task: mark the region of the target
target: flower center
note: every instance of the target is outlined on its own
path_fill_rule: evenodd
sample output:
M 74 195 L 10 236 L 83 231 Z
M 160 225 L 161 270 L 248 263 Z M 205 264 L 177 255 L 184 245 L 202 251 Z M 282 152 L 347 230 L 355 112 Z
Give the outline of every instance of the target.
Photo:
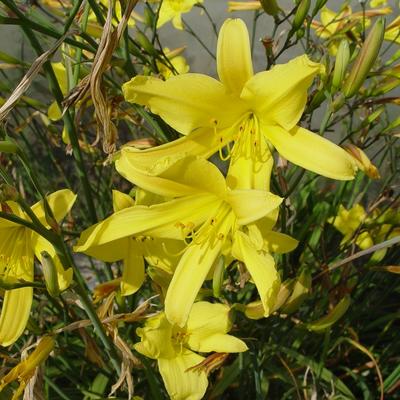
M 258 121 L 254 114 L 250 114 L 244 118 L 239 126 L 239 129 L 237 133 L 234 137 L 235 143 L 233 147 L 231 157 L 234 163 L 239 157 L 250 158 L 256 159 L 260 157 L 261 145 L 260 147 L 261 140 L 263 140 L 259 126 Z

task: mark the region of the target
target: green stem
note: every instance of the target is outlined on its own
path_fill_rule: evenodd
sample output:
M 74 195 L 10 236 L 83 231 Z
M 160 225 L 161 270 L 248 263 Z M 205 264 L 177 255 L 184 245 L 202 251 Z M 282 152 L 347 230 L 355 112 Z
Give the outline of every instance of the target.
M 92 223 L 97 222 L 97 218 L 93 199 L 90 186 L 79 143 L 77 133 L 69 110 L 66 110 L 63 117 L 63 120 L 70 139 L 74 157 L 76 162 L 77 173 L 82 185 L 87 204 L 90 219 Z M 43 66 L 45 72 L 49 82 L 50 89 L 59 106 L 61 110 L 62 108 L 63 95 L 50 62 L 47 61 Z M 22 28 L 33 48 L 40 57 L 44 52 L 39 41 L 33 31 L 28 26 L 22 25 Z M 2 0 L 4 4 L 12 10 L 16 15 L 22 19 L 26 18 L 11 0 Z

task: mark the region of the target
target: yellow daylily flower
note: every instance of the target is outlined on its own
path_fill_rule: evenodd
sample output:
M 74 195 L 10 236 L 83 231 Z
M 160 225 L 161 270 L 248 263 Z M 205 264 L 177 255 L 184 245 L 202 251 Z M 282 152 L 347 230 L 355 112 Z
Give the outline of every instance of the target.
M 53 338 L 49 336 L 44 336 L 39 342 L 35 349 L 26 359 L 22 361 L 5 375 L 0 381 L 0 392 L 10 383 L 17 380 L 19 381 L 19 388 L 15 391 L 11 400 L 15 400 L 19 399 L 29 381 L 34 375 L 37 368 L 46 360 L 53 349 L 55 342 Z
M 162 238 L 192 240 L 183 251 L 168 289 L 165 301 L 165 310 L 168 320 L 181 326 L 185 324 L 198 292 L 217 259 L 223 254 L 230 254 L 233 241 L 237 241 L 239 250 L 235 251 L 244 262 L 253 279 L 263 303 L 265 315 L 269 314 L 270 308 L 280 284 L 280 279 L 275 267 L 273 258 L 265 251 L 262 233 L 255 223 L 275 210 L 281 202 L 281 198 L 263 190 L 254 190 L 230 189 L 221 173 L 216 166 L 206 160 L 187 157 L 175 163 L 158 176 L 150 176 L 136 172 L 134 178 L 137 184 L 144 189 L 162 196 L 174 199 L 150 206 L 134 206 L 115 213 L 105 220 L 83 232 L 75 250 L 87 253 L 100 246 L 108 245 L 117 239 L 130 237 L 137 235 Z
M 42 258 L 41 252 L 45 251 L 53 258 L 58 276 L 58 282 L 60 290 L 65 290 L 72 281 L 72 268 L 64 270 L 51 243 L 37 233 L 21 225 L 0 218 L 0 276 L 32 282 L 34 277 L 34 255 L 40 262 Z M 5 291 L 0 317 L 0 346 L 7 346 L 13 344 L 22 334 L 26 326 L 29 317 L 33 296 L 33 287 L 23 287 Z M 71 208 L 77 196 L 69 190 L 65 189 L 53 193 L 47 196 L 47 200 L 56 220 L 61 221 Z M 38 202 L 30 208 L 42 224 L 48 227 L 42 202 Z M 30 221 L 29 216 L 22 210 L 18 204 L 12 201 L 7 201 L 7 206 L 16 216 Z
M 96 38 L 100 38 L 103 30 L 103 27 L 98 23 L 96 15 L 91 9 L 88 18 L 88 22 L 86 30 L 87 33 Z M 123 14 L 121 2 L 118 0 L 112 3 L 114 4 L 114 17 L 112 22 L 115 27 L 121 19 Z M 133 10 L 129 19 L 127 23 L 128 27 L 134 27 L 136 24 L 136 20 L 143 22 L 143 17 L 137 13 Z M 107 10 L 109 5 L 109 0 L 100 0 L 97 2 Z
M 161 61 L 156 61 L 157 66 L 160 74 L 165 80 L 177 74 L 183 74 L 189 72 L 189 66 L 186 61 L 186 60 L 181 54 L 184 48 L 179 48 L 171 51 L 168 47 L 163 49 L 165 55 L 169 60 L 172 66 L 175 71 L 171 70 L 169 66 L 164 63 L 159 62 Z
M 168 239 L 159 240 L 161 239 L 147 237 L 143 235 L 122 237 L 102 245 L 91 247 L 84 251 L 86 255 L 89 255 L 107 262 L 123 261 L 123 272 L 120 283 L 121 294 L 125 297 L 136 292 L 143 284 L 145 277 L 145 269 L 144 258 L 151 265 L 162 269 L 171 275 L 179 259 L 178 255 L 184 247 L 184 243 L 180 240 Z M 113 207 L 115 213 L 137 205 L 143 206 L 152 204 L 144 195 L 138 194 L 135 201 L 128 195 L 113 189 Z M 168 253 L 164 250 L 166 248 L 170 249 Z
M 331 54 L 336 55 L 340 41 L 350 32 L 355 37 L 359 39 L 363 28 L 368 27 L 371 23 L 371 18 L 377 16 L 390 14 L 393 10 L 389 7 L 386 7 L 378 9 L 371 9 L 364 12 L 353 12 L 350 6 L 346 5 L 341 11 L 337 12 L 334 11 L 325 6 L 321 10 L 320 16 L 321 21 L 314 20 L 311 22 L 311 26 L 315 31 L 317 35 L 324 39 L 329 39 L 328 47 Z
M 329 218 L 328 222 L 332 224 L 344 236 L 340 245 L 350 244 L 352 240 L 360 249 L 365 250 L 373 246 L 373 245 L 400 235 L 400 228 L 394 227 L 392 223 L 385 223 L 387 218 L 391 216 L 391 210 L 388 210 L 382 214 L 379 209 L 374 210 L 371 215 L 367 214 L 363 206 L 357 204 L 348 210 L 341 205 L 339 207 L 338 215 L 334 217 Z M 380 261 L 386 253 L 386 248 L 375 252 L 371 259 L 376 262 Z M 392 221 L 396 224 L 396 220 Z
M 157 28 L 159 28 L 169 21 L 171 21 L 173 25 L 176 29 L 183 30 L 182 14 L 190 12 L 195 5 L 198 4 L 203 3 L 203 0 L 163 0 L 159 13 L 157 24 Z
M 384 39 L 388 41 L 393 41 L 398 44 L 400 44 L 400 16 L 398 16 L 386 27 L 385 32 Z
M 227 305 L 204 302 L 197 302 L 193 306 L 185 326 L 180 328 L 169 323 L 164 313 L 159 314 L 148 319 L 144 327 L 136 329 L 137 334 L 142 340 L 133 347 L 140 353 L 150 358 L 157 360 L 160 373 L 170 398 L 174 400 L 195 400 L 203 398 L 208 385 L 207 372 L 198 365 L 206 359 L 196 352 L 206 353 L 210 352 L 229 353 L 243 352 L 248 349 L 245 343 L 236 337 L 227 334 L 232 327 L 232 323 L 229 316 L 230 309 Z
M 137 76 L 122 86 L 126 100 L 146 106 L 185 137 L 161 146 L 141 151 L 131 147 L 123 147 L 120 160 L 125 160 L 124 165 L 153 175 L 156 163 L 159 171 L 173 161 L 177 154 L 194 155 L 207 158 L 233 140 L 234 144 L 230 152 L 233 178 L 238 180 L 237 187 L 249 189 L 250 179 L 263 184 L 254 188 L 267 189 L 272 160 L 269 148 L 271 143 L 283 157 L 302 167 L 331 178 L 340 179 L 353 179 L 355 166 L 345 151 L 328 140 L 308 130 L 297 125 L 305 107 L 307 99 L 307 90 L 314 78 L 321 71 L 322 65 L 309 60 L 307 56 L 300 56 L 286 64 L 278 65 L 267 71 L 253 74 L 248 32 L 245 23 L 239 19 L 227 19 L 220 30 L 217 49 L 217 68 L 220 82 L 203 74 L 190 73 L 172 77 L 165 81 L 153 77 Z M 121 161 L 116 169 L 128 178 L 128 170 L 124 172 Z M 251 174 L 246 173 L 251 168 Z

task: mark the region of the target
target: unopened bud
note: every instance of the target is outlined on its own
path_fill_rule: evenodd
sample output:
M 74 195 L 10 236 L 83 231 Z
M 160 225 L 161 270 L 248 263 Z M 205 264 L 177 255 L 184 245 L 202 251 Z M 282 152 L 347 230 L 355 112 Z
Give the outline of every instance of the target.
M 279 13 L 280 9 L 276 1 L 277 0 L 260 0 L 261 5 L 264 11 L 268 14 L 272 16 L 276 16 Z
M 292 294 L 284 305 L 281 309 L 283 313 L 288 314 L 295 312 L 309 295 L 311 290 L 312 278 L 310 272 L 306 270 L 303 270 L 294 285 Z
M 380 17 L 373 26 L 364 43 L 353 65 L 351 72 L 344 85 L 343 92 L 347 98 L 354 96 L 358 91 L 364 82 L 378 55 L 384 37 L 385 29 L 385 21 L 383 17 Z
M 378 170 L 375 165 L 373 165 L 365 153 L 361 149 L 354 145 L 349 144 L 344 147 L 345 149 L 355 162 L 358 168 L 363 171 L 366 175 L 372 179 L 380 179 L 380 175 Z
M 140 31 L 138 31 L 136 35 L 136 39 L 137 41 L 140 45 L 147 53 L 151 55 L 155 55 L 156 53 L 156 51 L 153 45 L 144 33 Z
M 42 269 L 44 277 L 47 290 L 49 294 L 53 297 L 57 297 L 60 293 L 57 271 L 55 264 L 52 258 L 48 252 L 42 250 L 41 255 L 41 259 Z
M 302 25 L 306 17 L 310 7 L 310 0 L 301 0 L 296 11 L 293 22 L 292 27 L 292 31 L 294 32 L 298 30 Z
M 214 264 L 214 270 L 212 286 L 213 286 L 213 294 L 215 298 L 220 298 L 221 296 L 221 290 L 224 278 L 225 264 L 225 260 L 224 256 L 220 256 L 216 261 Z
M 335 93 L 341 85 L 345 76 L 346 70 L 350 57 L 350 51 L 348 41 L 345 39 L 343 39 L 340 44 L 337 52 L 334 70 L 332 81 L 332 89 Z
M 14 143 L 12 141 L 6 140 L 4 141 L 0 141 L 0 152 L 14 154 L 18 152 L 18 146 Z
M 153 27 L 155 18 L 155 15 L 151 7 L 145 7 L 144 10 L 144 21 L 145 25 L 151 28 Z
M 320 11 L 318 10 L 322 9 L 327 2 L 327 0 L 317 0 L 315 4 L 315 6 L 312 13 L 312 17 L 316 17 L 314 16 Z

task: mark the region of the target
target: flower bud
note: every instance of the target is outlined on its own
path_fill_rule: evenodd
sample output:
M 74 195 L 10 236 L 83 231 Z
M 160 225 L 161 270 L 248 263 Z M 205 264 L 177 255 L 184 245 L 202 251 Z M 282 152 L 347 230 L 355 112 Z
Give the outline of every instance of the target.
M 140 45 L 147 53 L 151 55 L 155 55 L 156 53 L 156 51 L 153 45 L 144 33 L 140 31 L 138 31 L 136 35 L 136 39 L 137 41 Z
M 327 0 L 317 0 L 315 4 L 315 6 L 312 13 L 312 17 L 316 17 L 315 16 L 319 11 L 319 10 L 323 8 L 327 2 Z
M 154 24 L 155 16 L 154 12 L 151 7 L 145 7 L 144 10 L 144 21 L 145 25 L 151 28 L 152 28 Z
M 6 153 L 10 153 L 14 154 L 18 152 L 18 146 L 14 143 L 13 142 L 8 140 L 3 140 L 5 141 L 0 141 L 0 152 Z
M 261 5 L 264 11 L 268 14 L 272 16 L 276 16 L 279 13 L 280 9 L 276 1 L 277 0 L 260 0 Z
M 346 70 L 350 57 L 350 51 L 348 41 L 345 39 L 343 39 L 340 44 L 338 50 L 336 58 L 333 76 L 332 81 L 332 92 L 336 92 L 341 85 L 345 76 Z
M 353 65 L 351 72 L 344 85 L 343 92 L 347 98 L 354 96 L 360 88 L 365 80 L 377 57 L 384 37 L 385 27 L 385 21 L 383 17 L 380 17 L 373 26 L 364 43 Z
M 48 292 L 52 297 L 56 297 L 60 294 L 60 290 L 58 281 L 57 270 L 55 265 L 53 259 L 48 252 L 42 250 L 41 255 L 41 259 L 42 269 L 45 281 L 46 287 Z
M 294 285 L 292 294 L 281 309 L 282 313 L 289 314 L 295 312 L 309 295 L 311 289 L 312 279 L 310 272 L 306 270 L 303 270 Z
M 310 7 L 310 0 L 301 0 L 301 1 L 298 6 L 295 14 L 292 26 L 292 31 L 294 32 L 298 30 L 302 25 L 306 17 Z

